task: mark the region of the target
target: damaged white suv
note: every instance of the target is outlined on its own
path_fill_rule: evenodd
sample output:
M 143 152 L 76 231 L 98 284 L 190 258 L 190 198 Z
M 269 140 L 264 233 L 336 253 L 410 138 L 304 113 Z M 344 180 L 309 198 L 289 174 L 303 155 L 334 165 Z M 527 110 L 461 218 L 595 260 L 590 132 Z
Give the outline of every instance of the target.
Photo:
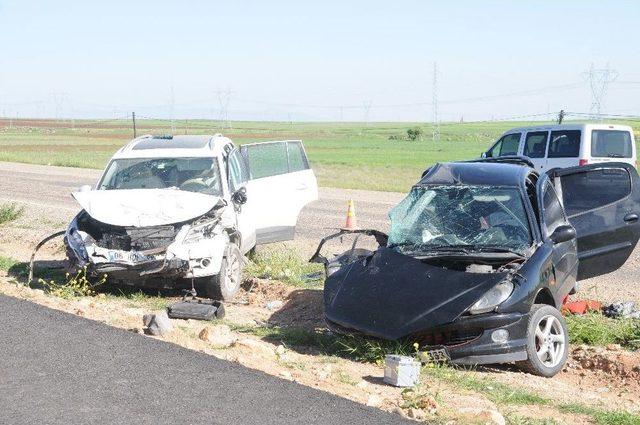
M 188 284 L 194 279 L 201 292 L 212 298 L 230 300 L 240 288 L 243 256 L 257 244 L 293 239 L 297 219 L 303 207 L 318 197 L 316 177 L 310 167 L 301 141 L 260 142 L 236 147 L 230 139 L 218 134 L 213 136 L 143 136 L 135 139 L 119 150 L 110 161 L 95 189 L 87 186 L 72 194 L 83 209 L 69 225 L 64 238 L 70 264 L 76 268 L 86 267 L 89 276 L 107 275 L 109 281 L 119 284 L 173 288 Z

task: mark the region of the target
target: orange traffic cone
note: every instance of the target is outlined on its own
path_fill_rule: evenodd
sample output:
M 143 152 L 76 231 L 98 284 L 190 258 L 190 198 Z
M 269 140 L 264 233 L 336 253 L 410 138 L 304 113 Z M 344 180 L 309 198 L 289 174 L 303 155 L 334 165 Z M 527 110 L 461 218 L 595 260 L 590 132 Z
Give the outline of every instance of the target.
M 345 226 L 341 229 L 346 230 L 356 230 L 357 228 L 357 223 L 355 211 L 355 208 L 353 200 L 349 200 L 348 204 L 348 208 Z

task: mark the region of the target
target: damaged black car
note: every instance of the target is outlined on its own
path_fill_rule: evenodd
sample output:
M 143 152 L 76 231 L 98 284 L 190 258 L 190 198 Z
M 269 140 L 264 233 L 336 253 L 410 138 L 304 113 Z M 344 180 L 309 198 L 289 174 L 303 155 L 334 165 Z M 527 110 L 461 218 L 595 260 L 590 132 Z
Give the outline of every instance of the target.
M 330 258 L 321 255 L 322 246 L 330 239 L 344 236 L 345 231 L 323 239 L 311 261 L 324 262 L 327 276 L 324 291 L 325 318 L 330 328 L 338 333 L 357 334 L 388 340 L 407 340 L 418 343 L 426 351 L 438 351 L 457 364 L 481 364 L 515 362 L 528 372 L 549 377 L 559 372 L 566 362 L 569 341 L 566 324 L 560 312 L 561 305 L 568 295 L 578 291 L 578 281 L 614 271 L 624 264 L 640 238 L 640 193 L 637 170 L 631 165 L 613 162 L 553 170 L 540 175 L 524 162 L 479 160 L 439 164 L 428 169 L 406 197 L 390 212 L 391 228 L 389 235 L 373 230 L 356 231 L 376 238 L 378 249 L 358 249 L 356 240 L 350 250 Z

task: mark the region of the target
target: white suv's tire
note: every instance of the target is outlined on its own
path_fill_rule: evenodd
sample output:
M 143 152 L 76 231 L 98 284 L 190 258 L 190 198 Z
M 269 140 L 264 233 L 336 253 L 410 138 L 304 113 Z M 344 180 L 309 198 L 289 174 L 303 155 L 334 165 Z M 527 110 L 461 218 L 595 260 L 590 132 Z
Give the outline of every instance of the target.
M 548 305 L 535 304 L 532 308 L 527 330 L 527 350 L 528 359 L 517 364 L 527 372 L 546 377 L 552 377 L 562 370 L 566 362 L 568 351 L 568 334 L 565 320 L 557 309 Z
M 230 301 L 236 294 L 239 291 L 242 280 L 242 267 L 243 265 L 242 256 L 237 245 L 233 243 L 229 243 L 226 253 L 222 261 L 219 274 L 212 276 L 204 285 L 204 294 L 209 298 L 226 301 Z

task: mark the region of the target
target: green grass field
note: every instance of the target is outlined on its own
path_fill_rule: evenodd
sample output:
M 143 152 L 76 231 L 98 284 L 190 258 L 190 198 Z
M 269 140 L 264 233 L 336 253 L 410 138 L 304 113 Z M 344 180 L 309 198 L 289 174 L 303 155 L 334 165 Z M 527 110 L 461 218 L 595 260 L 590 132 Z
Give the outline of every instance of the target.
M 175 120 L 175 134 L 209 134 L 221 132 L 240 144 L 266 140 L 302 139 L 321 186 L 393 191 L 405 191 L 415 182 L 426 167 L 436 162 L 478 157 L 501 133 L 510 128 L 532 124 L 527 122 L 445 123 L 441 125 L 441 141 L 436 143 L 431 140 L 431 125 L 400 123 L 315 123 L 231 122 L 231 128 L 221 129 L 219 122 L 200 120 Z M 96 121 L 82 120 L 58 122 L 51 120 L 0 120 L 0 161 L 8 161 L 90 168 L 103 168 L 112 154 L 132 138 L 131 122 L 126 120 Z M 138 134 L 171 134 L 170 121 L 143 120 L 137 122 Z M 419 126 L 423 133 L 422 140 L 406 141 L 406 130 Z M 394 136 L 401 140 L 389 140 Z

